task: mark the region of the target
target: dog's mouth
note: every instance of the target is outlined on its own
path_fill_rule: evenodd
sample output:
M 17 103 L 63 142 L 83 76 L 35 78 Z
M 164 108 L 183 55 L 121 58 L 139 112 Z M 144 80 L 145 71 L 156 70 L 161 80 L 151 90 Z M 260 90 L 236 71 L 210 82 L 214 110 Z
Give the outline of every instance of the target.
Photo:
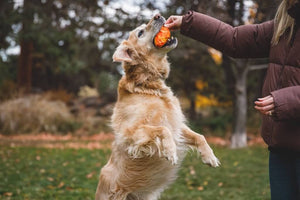
M 175 46 L 174 47 L 177 45 L 177 41 L 176 37 L 171 36 L 171 33 L 169 29 L 164 26 L 164 24 L 162 24 L 159 30 L 155 35 L 153 39 L 153 43 L 156 48 L 162 48 Z

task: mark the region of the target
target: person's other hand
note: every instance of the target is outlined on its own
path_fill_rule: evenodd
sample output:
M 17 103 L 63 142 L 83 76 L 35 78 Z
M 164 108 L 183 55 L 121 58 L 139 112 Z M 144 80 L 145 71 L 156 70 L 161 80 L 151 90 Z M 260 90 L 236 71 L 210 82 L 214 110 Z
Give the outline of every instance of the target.
M 266 115 L 272 116 L 272 113 L 273 115 L 275 105 L 274 104 L 274 100 L 272 96 L 271 95 L 267 96 L 263 98 L 258 98 L 258 101 L 253 102 L 255 103 L 255 109 L 256 109 L 263 114 Z
M 164 26 L 168 28 L 172 31 L 174 31 L 180 29 L 182 22 L 182 16 L 178 16 L 172 15 L 174 16 L 170 16 L 167 20 Z

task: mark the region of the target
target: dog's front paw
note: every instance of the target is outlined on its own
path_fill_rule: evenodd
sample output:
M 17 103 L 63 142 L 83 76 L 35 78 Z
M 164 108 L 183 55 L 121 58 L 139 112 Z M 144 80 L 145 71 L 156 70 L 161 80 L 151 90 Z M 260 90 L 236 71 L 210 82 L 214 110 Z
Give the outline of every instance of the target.
M 178 162 L 178 157 L 176 151 L 174 152 L 167 151 L 163 151 L 163 154 L 166 159 L 172 163 L 172 165 L 176 165 Z
M 164 157 L 168 160 L 174 165 L 176 165 L 178 162 L 177 150 L 176 145 L 174 142 L 170 142 L 168 143 L 164 141 L 163 144 L 163 149 L 162 153 Z
M 150 145 L 139 145 L 141 146 L 135 145 L 131 145 L 127 147 L 127 151 L 129 156 L 133 159 L 137 159 L 145 157 L 152 157 L 156 152 L 156 148 L 154 146 Z
M 130 145 L 132 146 L 127 147 L 127 151 L 129 156 L 134 159 L 140 158 L 143 157 L 142 153 L 139 149 L 139 147 L 135 145 Z
M 210 152 L 205 154 L 203 154 L 201 155 L 203 163 L 204 163 L 212 167 L 216 167 L 220 166 L 221 163 L 220 162 L 218 158 L 214 155 L 213 151 Z

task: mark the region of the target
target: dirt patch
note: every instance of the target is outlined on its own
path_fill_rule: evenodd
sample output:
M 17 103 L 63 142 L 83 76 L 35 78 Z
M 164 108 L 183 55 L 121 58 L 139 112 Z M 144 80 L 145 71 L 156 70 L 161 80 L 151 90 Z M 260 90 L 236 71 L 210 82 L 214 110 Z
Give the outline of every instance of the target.
M 30 147 L 53 148 L 57 148 L 62 149 L 66 148 L 79 149 L 83 148 L 86 149 L 107 149 L 111 148 L 111 144 L 114 139 L 114 135 L 111 133 L 103 133 L 87 136 L 75 136 L 70 134 L 66 135 L 55 135 L 46 133 L 42 133 L 37 135 L 32 134 L 28 135 L 16 135 L 10 136 L 0 135 L 0 145 L 14 147 Z M 230 146 L 230 140 L 219 137 L 207 136 L 206 138 L 208 143 L 219 146 Z M 248 139 L 248 146 L 259 145 L 265 145 L 263 139 L 258 136 L 249 136 Z
M 102 133 L 94 135 L 88 136 L 75 136 L 70 134 L 61 136 L 62 135 L 54 135 L 46 133 L 35 135 L 32 134 L 28 135 L 20 135 L 8 136 L 0 135 L 0 145 L 14 147 L 21 147 L 25 146 L 32 147 L 55 148 L 63 149 L 66 148 L 81 149 L 79 148 L 94 149 L 104 149 L 111 148 L 111 144 L 114 138 L 113 134 L 109 133 Z
M 207 136 L 206 139 L 209 144 L 212 144 L 220 146 L 230 146 L 230 142 L 231 143 L 229 138 L 227 139 L 225 139 L 221 137 Z M 247 145 L 250 146 L 259 145 L 264 146 L 266 145 L 262 138 L 260 136 L 252 135 L 248 135 L 247 138 Z

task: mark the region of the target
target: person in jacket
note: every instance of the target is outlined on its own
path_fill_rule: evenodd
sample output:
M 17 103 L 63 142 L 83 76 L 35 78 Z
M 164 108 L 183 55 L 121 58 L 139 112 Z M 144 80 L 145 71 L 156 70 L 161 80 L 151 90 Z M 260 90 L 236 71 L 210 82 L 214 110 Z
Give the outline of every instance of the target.
M 262 91 L 262 97 L 255 101 L 255 108 L 263 114 L 262 129 L 261 133 L 264 140 L 268 146 L 270 151 L 269 158 L 269 172 L 272 200 L 300 200 L 300 28 L 300 4 L 299 0 L 283 0 L 278 9 L 274 20 L 255 25 L 245 25 L 233 27 L 216 19 L 206 15 L 192 11 L 182 16 L 170 16 L 164 25 L 172 31 L 179 30 L 184 35 L 192 38 L 213 47 L 234 58 L 254 58 L 269 57 L 269 63 Z

